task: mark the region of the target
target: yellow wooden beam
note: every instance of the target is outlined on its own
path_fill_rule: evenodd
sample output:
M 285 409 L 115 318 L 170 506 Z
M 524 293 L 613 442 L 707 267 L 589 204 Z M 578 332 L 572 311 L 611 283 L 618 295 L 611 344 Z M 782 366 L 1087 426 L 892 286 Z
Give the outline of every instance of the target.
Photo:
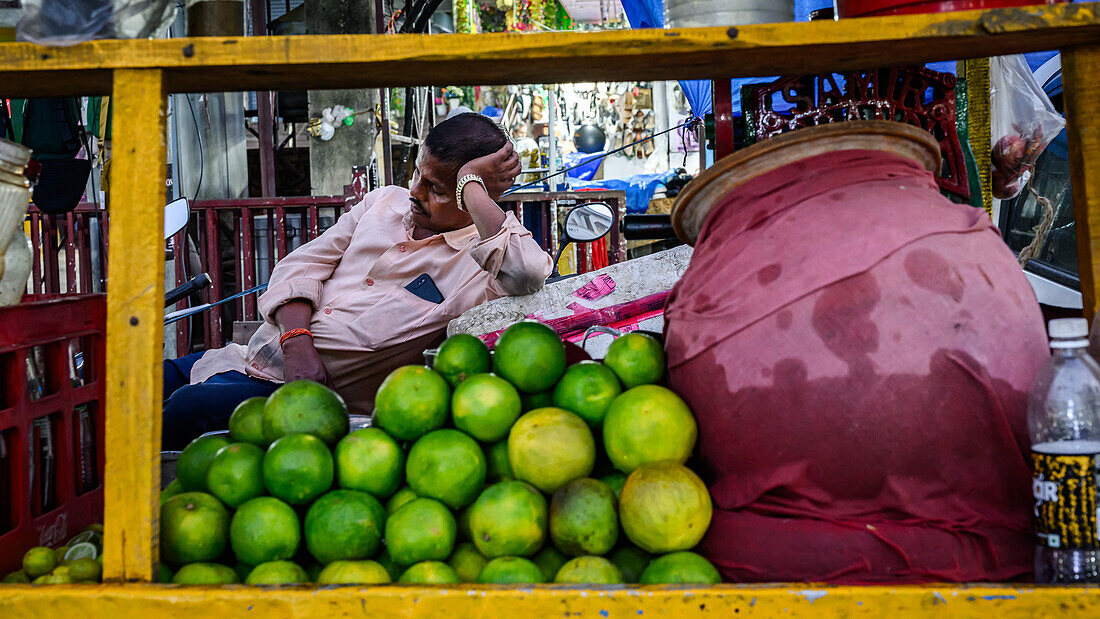
M 162 73 L 157 70 L 115 70 L 113 96 L 115 122 L 109 238 L 111 257 L 107 294 L 106 474 L 105 485 L 104 577 L 111 580 L 152 581 L 157 558 L 162 385 L 164 268 L 163 209 L 165 202 L 166 152 L 166 97 Z
M 882 617 L 901 618 L 933 613 L 943 617 L 1003 618 L 1044 616 L 1095 617 L 1100 613 L 1100 587 L 927 586 L 893 587 L 831 587 L 801 584 L 764 586 L 670 587 L 474 586 L 274 587 L 184 587 L 153 585 L 4 586 L 0 602 L 0 615 L 6 618 L 39 617 L 181 618 L 254 616 L 259 617 L 310 617 L 369 616 L 377 619 L 417 617 L 566 617 L 623 618 L 710 616 L 727 618 L 738 616 Z
M 964 74 L 967 82 L 969 146 L 974 157 L 981 185 L 982 203 L 987 213 L 992 214 L 991 148 L 990 86 L 989 75 L 990 62 L 988 58 L 978 58 L 964 61 Z
M 1084 316 L 1091 320 L 1097 310 L 1097 302 L 1100 297 L 1100 78 L 1100 45 L 1088 45 L 1062 51 L 1062 72 L 1074 206 L 1078 260 Z
M 841 20 L 837 22 L 784 23 L 697 29 L 469 35 L 347 35 L 99 41 L 61 48 L 46 48 L 24 43 L 0 44 L 0 78 L 6 96 L 107 94 L 112 69 L 164 68 L 170 92 L 359 88 L 403 85 L 541 83 L 642 79 L 687 79 L 810 73 L 988 56 L 1058 48 L 1100 41 L 1100 3 L 1074 3 L 993 10 Z

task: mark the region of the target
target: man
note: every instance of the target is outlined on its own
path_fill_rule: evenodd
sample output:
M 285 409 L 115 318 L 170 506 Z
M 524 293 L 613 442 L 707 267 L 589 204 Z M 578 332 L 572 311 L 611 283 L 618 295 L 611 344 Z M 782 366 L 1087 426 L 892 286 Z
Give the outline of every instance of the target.
M 431 130 L 424 140 L 410 191 L 393 185 L 370 193 L 321 236 L 290 253 L 274 267 L 267 291 L 258 300 L 258 308 L 265 321 L 246 346 L 235 345 L 165 362 L 164 449 L 180 449 L 202 432 L 224 428 L 233 409 L 247 397 L 270 395 L 281 383 L 306 378 L 328 384 L 341 394 L 353 412 L 370 413 L 376 389 L 388 373 L 400 365 L 424 363 L 422 351 L 440 342 L 448 322 L 469 308 L 500 296 L 529 294 L 539 290 L 552 270 L 551 259 L 510 212 L 506 214 L 495 202 L 521 171 L 519 160 L 503 131 L 487 117 L 467 112 L 445 120 Z

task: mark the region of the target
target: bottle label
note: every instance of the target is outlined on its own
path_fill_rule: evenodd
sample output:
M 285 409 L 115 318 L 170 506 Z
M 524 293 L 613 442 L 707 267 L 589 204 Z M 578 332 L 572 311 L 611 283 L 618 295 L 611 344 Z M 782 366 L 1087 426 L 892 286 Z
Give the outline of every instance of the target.
M 1042 546 L 1057 549 L 1100 549 L 1098 534 L 1097 488 L 1100 477 L 1100 454 L 1055 454 L 1032 451 L 1034 509 L 1038 542 Z

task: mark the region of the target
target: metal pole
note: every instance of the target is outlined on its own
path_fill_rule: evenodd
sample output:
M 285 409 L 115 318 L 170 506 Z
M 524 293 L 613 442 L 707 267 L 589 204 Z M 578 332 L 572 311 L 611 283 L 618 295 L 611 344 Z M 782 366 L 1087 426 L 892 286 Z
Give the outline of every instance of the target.
M 274 197 L 276 193 L 275 171 L 274 118 L 272 91 L 256 91 L 257 107 L 258 142 L 260 169 L 261 197 Z M 251 15 L 252 31 L 252 36 L 266 36 L 268 23 L 266 17 L 268 8 L 265 0 L 250 0 L 249 6 Z
M 548 161 L 548 165 L 550 176 L 550 180 L 549 187 L 550 191 L 556 191 L 559 185 L 555 175 L 557 174 L 557 141 L 555 127 L 556 129 L 556 106 L 557 102 L 556 89 L 556 85 L 552 85 L 548 90 Z M 554 224 L 556 227 L 556 220 Z

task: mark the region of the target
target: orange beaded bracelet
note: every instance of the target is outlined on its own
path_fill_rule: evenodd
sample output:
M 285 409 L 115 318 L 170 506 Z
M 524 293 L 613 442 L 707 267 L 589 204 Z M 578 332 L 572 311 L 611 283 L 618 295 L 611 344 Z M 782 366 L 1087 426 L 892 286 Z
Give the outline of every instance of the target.
M 280 346 L 285 343 L 286 340 L 303 335 L 309 336 L 312 340 L 313 335 L 309 329 L 301 328 L 297 329 L 293 329 L 286 332 L 280 336 L 279 341 Z

